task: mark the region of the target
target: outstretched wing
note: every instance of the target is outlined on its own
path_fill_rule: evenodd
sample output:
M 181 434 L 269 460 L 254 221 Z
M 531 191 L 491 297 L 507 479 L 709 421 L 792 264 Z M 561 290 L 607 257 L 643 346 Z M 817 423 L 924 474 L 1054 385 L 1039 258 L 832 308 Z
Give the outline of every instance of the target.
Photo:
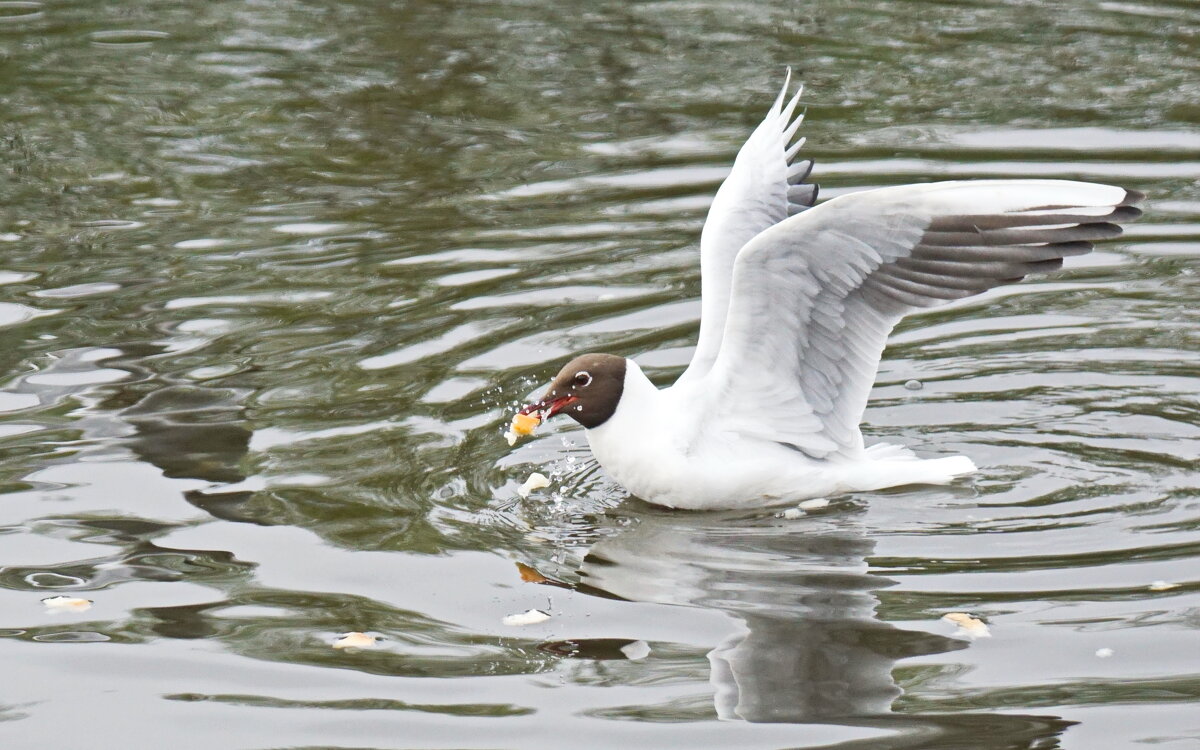
M 697 348 L 690 365 L 679 381 L 702 376 L 708 372 L 719 350 L 727 312 L 733 266 L 739 250 L 761 231 L 809 207 L 816 201 L 818 185 L 805 183 L 813 165 L 811 160 L 793 161 L 804 142 L 803 138 L 789 146 L 803 119 L 802 114 L 793 118 L 802 87 L 785 103 L 791 73 L 789 69 L 784 85 L 768 114 L 740 150 L 730 173 L 719 189 L 709 210 L 701 237 L 701 272 L 702 294 L 701 324 Z
M 937 182 L 843 195 L 764 230 L 740 251 L 734 268 L 728 316 L 719 354 L 702 384 L 710 417 L 720 429 L 788 444 L 815 458 L 859 452 L 863 446 L 859 425 L 887 335 L 906 312 L 975 294 L 1032 273 L 1060 268 L 1064 257 L 1090 252 L 1091 241 L 1119 235 L 1119 222 L 1132 220 L 1142 213 L 1132 205 L 1144 196 L 1118 187 L 1056 180 Z

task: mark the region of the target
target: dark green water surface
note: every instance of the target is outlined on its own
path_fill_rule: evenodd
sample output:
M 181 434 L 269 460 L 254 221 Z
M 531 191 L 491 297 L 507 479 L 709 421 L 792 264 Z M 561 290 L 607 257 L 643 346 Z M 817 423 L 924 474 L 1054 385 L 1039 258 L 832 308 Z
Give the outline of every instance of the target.
M 1200 743 L 1200 15 L 1194 2 L 915 2 L 495 2 L 238 0 L 1 1 L 0 15 L 0 746 L 7 748 L 394 748 L 398 749 L 747 748 L 1196 749 Z M 593 462 L 579 429 L 563 423 L 510 450 L 500 435 L 508 415 L 573 353 L 594 349 L 633 356 L 664 385 L 686 366 L 698 326 L 698 235 L 711 195 L 790 67 L 806 85 L 808 147 L 824 194 L 930 179 L 1027 176 L 1099 180 L 1147 192 L 1146 218 L 1061 273 L 908 318 L 892 337 L 865 420 L 868 437 L 906 443 L 924 455 L 969 454 L 982 471 L 957 485 L 842 497 L 814 515 L 662 513 L 629 498 Z M 968 640 L 940 617 L 954 611 L 983 617 L 993 637 Z M 330 646 L 346 630 L 383 636 L 376 648 L 351 652 Z M 51 613 L 39 600 L 58 594 L 94 600 L 88 611 Z M 554 476 L 552 488 L 521 500 L 516 487 L 535 469 Z M 521 628 L 501 620 L 536 607 L 550 620 Z M 562 585 L 522 581 L 520 561 Z

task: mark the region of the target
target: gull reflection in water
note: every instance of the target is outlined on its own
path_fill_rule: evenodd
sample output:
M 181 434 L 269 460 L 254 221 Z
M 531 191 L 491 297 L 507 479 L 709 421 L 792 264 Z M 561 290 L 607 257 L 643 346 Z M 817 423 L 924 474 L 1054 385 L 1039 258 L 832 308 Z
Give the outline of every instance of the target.
M 732 616 L 742 627 L 708 654 L 716 710 L 720 719 L 778 723 L 832 723 L 895 730 L 895 737 L 871 740 L 867 748 L 1042 748 L 1058 746 L 1056 738 L 1071 722 L 1050 716 L 1022 716 L 976 713 L 893 713 L 893 703 L 902 693 L 891 673 L 900 659 L 967 648 L 964 640 L 896 627 L 877 618 L 878 592 L 896 582 L 869 572 L 867 560 L 875 545 L 846 515 L 837 513 L 788 521 L 760 515 L 753 517 L 659 511 L 631 502 L 616 511 L 629 525 L 592 546 L 580 568 L 580 592 L 629 600 L 715 609 Z

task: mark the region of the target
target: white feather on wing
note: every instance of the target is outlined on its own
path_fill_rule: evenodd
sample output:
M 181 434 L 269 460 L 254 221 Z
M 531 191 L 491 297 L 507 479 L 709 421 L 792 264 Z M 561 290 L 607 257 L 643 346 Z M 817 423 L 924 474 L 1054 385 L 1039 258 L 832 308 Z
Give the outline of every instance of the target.
M 812 205 L 817 196 L 817 186 L 804 182 L 813 167 L 810 160 L 793 162 L 805 139 L 790 145 L 803 119 L 803 114 L 793 118 L 803 87 L 784 103 L 791 75 L 790 69 L 783 87 L 769 112 L 740 150 L 730 173 L 720 187 L 709 210 L 701 235 L 702 316 L 697 349 L 688 369 L 680 378 L 680 382 L 706 375 L 716 357 L 724 328 L 733 266 L 739 250 L 761 231 Z

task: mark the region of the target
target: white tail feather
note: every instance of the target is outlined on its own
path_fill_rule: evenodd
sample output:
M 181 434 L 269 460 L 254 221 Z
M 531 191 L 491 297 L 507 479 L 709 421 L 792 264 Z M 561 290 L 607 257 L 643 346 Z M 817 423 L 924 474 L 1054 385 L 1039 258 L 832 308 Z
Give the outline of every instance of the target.
M 919 459 L 900 446 L 882 444 L 873 446 L 866 450 L 867 459 L 848 466 L 847 487 L 854 491 L 867 491 L 912 484 L 947 484 L 957 477 L 978 470 L 973 462 L 964 455 L 932 459 Z

